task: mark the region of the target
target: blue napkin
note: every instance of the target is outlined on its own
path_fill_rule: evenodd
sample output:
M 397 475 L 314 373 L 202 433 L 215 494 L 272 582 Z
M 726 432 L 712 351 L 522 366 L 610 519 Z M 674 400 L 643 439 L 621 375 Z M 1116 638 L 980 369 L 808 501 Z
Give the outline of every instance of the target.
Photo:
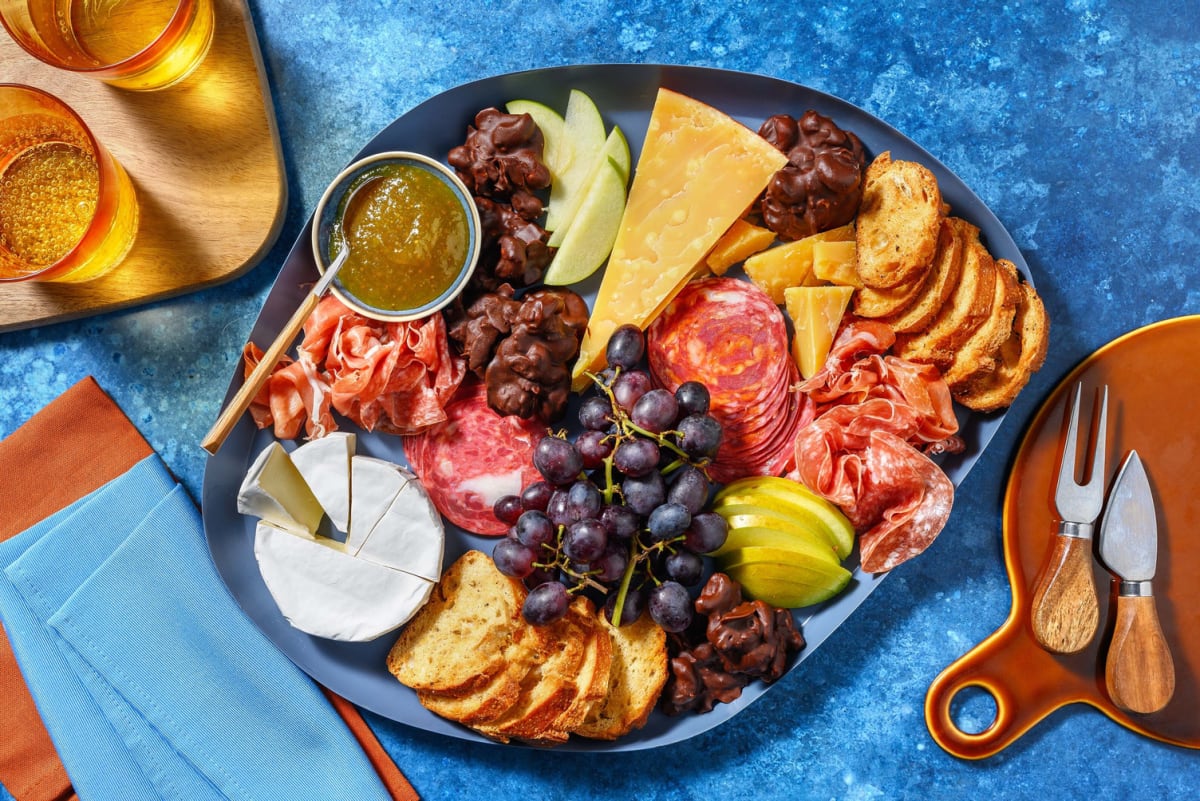
M 212 566 L 196 507 L 153 455 L 125 474 L 0 546 L 0 613 L 27 683 L 81 799 L 386 799 L 390 797 L 352 734 L 312 681 L 278 651 L 241 611 Z

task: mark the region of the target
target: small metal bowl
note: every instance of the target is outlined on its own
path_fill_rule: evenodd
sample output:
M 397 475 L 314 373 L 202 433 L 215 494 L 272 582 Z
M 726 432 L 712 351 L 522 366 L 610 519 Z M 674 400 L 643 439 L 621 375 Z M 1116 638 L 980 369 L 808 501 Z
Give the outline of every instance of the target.
M 331 259 L 330 240 L 336 226 L 343 198 L 361 175 L 385 164 L 402 164 L 418 167 L 439 178 L 452 190 L 467 216 L 469 238 L 466 257 L 455 280 L 442 294 L 421 306 L 407 309 L 384 309 L 364 303 L 347 290 L 336 277 L 329 290 L 351 309 L 369 318 L 387 322 L 403 322 L 422 318 L 441 310 L 459 295 L 475 270 L 481 248 L 482 226 L 477 208 L 468 189 L 448 166 L 421 154 L 402 150 L 376 154 L 355 162 L 342 171 L 331 183 L 324 193 L 315 211 L 312 229 L 313 255 L 319 271 L 323 274 Z

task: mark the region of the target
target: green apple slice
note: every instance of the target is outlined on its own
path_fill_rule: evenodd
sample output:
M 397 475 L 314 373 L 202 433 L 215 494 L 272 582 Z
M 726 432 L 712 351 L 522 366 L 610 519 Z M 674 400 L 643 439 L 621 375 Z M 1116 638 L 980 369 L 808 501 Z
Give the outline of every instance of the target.
M 853 548 L 855 533 L 848 519 L 834 504 L 814 493 L 803 485 L 790 479 L 777 477 L 750 477 L 732 482 L 717 493 L 714 499 L 714 510 L 719 511 L 723 506 L 747 504 L 771 509 L 780 514 L 792 514 L 820 520 L 833 541 L 834 548 L 840 558 L 845 559 Z
M 564 139 L 565 122 L 563 117 L 551 108 L 539 102 L 523 99 L 518 99 L 506 103 L 506 111 L 511 114 L 529 114 L 542 133 L 544 141 L 543 154 L 543 162 L 551 174 L 552 181 L 557 181 L 570 162 L 571 150 Z
M 630 150 L 626 139 L 619 127 L 614 126 L 606 140 L 599 156 L 591 169 L 584 185 L 585 189 L 574 198 L 574 203 L 564 211 L 561 224 L 551 232 L 547 245 L 556 248 L 561 246 L 569 232 L 574 228 L 574 224 L 582 218 L 581 211 L 601 171 L 607 162 L 614 164 L 622 176 L 622 182 L 627 183 L 631 162 Z
M 559 286 L 573 284 L 586 279 L 604 264 L 610 254 L 618 232 L 625 208 L 626 192 L 625 176 L 612 160 L 606 160 L 589 190 L 576 218 L 554 256 L 544 276 L 544 284 Z
M 725 544 L 711 555 L 719 558 L 725 554 L 744 547 L 757 545 L 783 548 L 836 564 L 840 564 L 840 558 L 827 538 L 821 533 L 797 526 L 784 519 L 767 515 L 738 514 L 727 517 L 723 511 L 717 512 L 726 518 L 729 528 Z
M 582 91 L 573 89 L 570 93 L 566 110 L 560 149 L 564 151 L 569 150 L 569 154 L 556 152 L 556 158 L 563 161 L 564 167 L 552 183 L 546 221 L 543 227 L 548 231 L 553 231 L 568 222 L 573 209 L 578 207 L 578 196 L 587 189 L 587 180 L 594 166 L 598 161 L 605 146 L 606 135 L 604 122 L 594 102 Z
M 741 585 L 748 596 L 776 606 L 791 608 L 807 606 L 827 600 L 842 591 L 849 583 L 852 574 L 839 564 L 809 559 L 794 551 L 766 546 L 750 546 L 730 552 L 717 561 L 722 570 Z

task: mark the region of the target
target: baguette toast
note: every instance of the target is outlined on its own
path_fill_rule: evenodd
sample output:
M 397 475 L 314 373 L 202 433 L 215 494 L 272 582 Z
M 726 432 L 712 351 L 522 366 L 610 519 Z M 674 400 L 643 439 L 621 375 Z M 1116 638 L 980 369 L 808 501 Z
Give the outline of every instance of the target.
M 575 733 L 594 739 L 613 740 L 645 724 L 658 699 L 667 678 L 668 658 L 665 632 L 645 613 L 636 621 L 614 628 L 604 615 L 598 616 L 598 625 L 612 639 L 612 665 L 605 698 L 591 709 Z
M 1022 294 L 1015 265 L 1008 260 L 995 260 L 996 276 L 991 309 L 984 321 L 958 348 L 951 363 L 943 372 L 943 378 L 953 394 L 964 389 L 969 383 L 994 371 L 997 362 L 996 357 L 1000 348 L 1011 335 L 1015 311 Z
M 932 323 L 957 286 L 961 274 L 969 228 L 969 224 L 959 218 L 947 217 L 940 224 L 938 247 L 928 275 L 920 293 L 909 306 L 896 314 L 883 320 L 898 333 L 914 333 L 924 330 Z
M 1032 286 L 1026 282 L 1020 281 L 1021 297 L 1017 305 L 1011 335 L 999 349 L 996 367 L 991 373 L 977 378 L 955 394 L 955 399 L 966 407 L 979 412 L 991 412 L 1011 405 L 1030 378 L 1044 363 L 1049 341 L 1049 322 L 1042 301 Z
M 937 248 L 940 221 L 944 215 L 942 197 L 935 177 L 927 168 L 914 162 L 892 160 L 889 152 L 885 151 L 875 158 L 866 171 L 862 200 L 856 223 L 857 270 L 864 287 L 887 289 L 919 282 L 932 263 Z

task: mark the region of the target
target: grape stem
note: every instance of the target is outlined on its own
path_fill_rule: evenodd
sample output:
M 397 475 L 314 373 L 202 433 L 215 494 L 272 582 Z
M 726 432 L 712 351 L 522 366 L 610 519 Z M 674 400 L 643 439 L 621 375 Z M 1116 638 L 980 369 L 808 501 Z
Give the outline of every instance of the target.
M 636 533 L 631 539 L 630 546 L 630 554 L 614 605 L 612 620 L 614 628 L 619 628 L 621 624 L 621 616 L 625 600 L 635 571 L 638 558 L 637 551 L 638 545 Z

